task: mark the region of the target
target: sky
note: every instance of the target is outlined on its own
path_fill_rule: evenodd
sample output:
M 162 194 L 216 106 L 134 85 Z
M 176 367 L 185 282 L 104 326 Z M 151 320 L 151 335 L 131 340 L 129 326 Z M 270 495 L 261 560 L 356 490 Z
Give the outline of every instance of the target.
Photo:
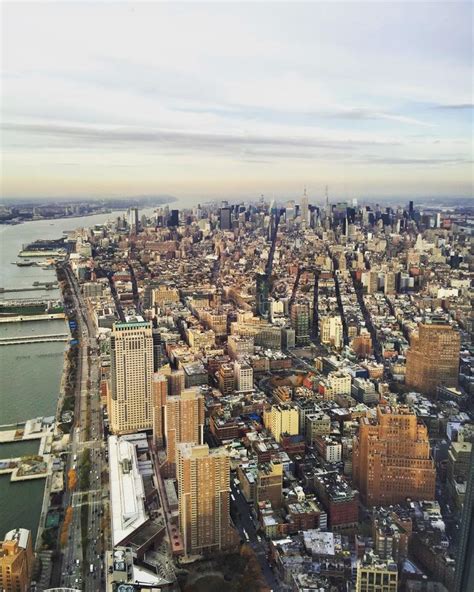
M 373 2 L 250 3 L 118 2 L 3 2 L 1 6 L 2 35 L 1 136 L 1 197 L 112 197 L 163 194 L 204 198 L 298 197 L 305 186 L 312 200 L 322 199 L 327 184 L 330 197 L 437 196 L 472 196 L 473 34 L 473 3 L 454 1 Z

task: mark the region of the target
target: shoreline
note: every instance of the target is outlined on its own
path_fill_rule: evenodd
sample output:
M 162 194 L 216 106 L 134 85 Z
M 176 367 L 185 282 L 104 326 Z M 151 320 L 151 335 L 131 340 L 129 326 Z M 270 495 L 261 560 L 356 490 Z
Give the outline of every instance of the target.
M 34 547 L 36 553 L 41 552 L 41 545 L 42 535 L 45 529 L 45 523 L 48 510 L 52 484 L 52 479 L 50 475 L 47 475 L 44 487 L 40 514 L 38 522 Z M 70 338 L 63 354 L 63 366 L 59 388 L 58 399 L 57 399 L 55 415 L 55 431 L 61 418 L 61 410 L 63 405 L 67 380 L 70 369 L 70 365 L 68 357 L 68 353 L 71 349 Z M 63 295 L 57 274 L 57 269 L 55 271 L 60 290 L 60 298 L 64 306 Z M 66 315 L 64 315 L 65 321 L 66 319 Z
M 82 213 L 69 216 L 49 217 L 43 217 L 35 219 L 20 220 L 14 219 L 15 221 L 10 222 L 6 221 L 0 221 L 0 226 L 15 226 L 31 222 L 54 221 L 60 220 L 64 220 L 101 215 L 110 214 L 116 211 L 125 211 L 132 207 L 136 207 L 140 209 L 146 209 L 162 207 L 173 203 L 179 200 L 175 199 L 173 200 L 168 200 L 162 203 L 151 205 L 144 204 L 140 205 L 134 205 L 118 206 L 111 209 L 86 213 Z

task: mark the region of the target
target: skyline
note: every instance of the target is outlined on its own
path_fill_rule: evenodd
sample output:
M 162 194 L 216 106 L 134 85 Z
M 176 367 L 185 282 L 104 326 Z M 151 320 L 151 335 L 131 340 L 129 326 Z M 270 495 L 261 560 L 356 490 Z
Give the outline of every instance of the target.
M 183 3 L 43 4 L 3 4 L 2 197 L 98 197 L 147 194 L 168 194 L 183 198 L 248 198 L 260 193 L 282 199 L 307 187 L 310 195 L 323 196 L 325 184 L 336 197 L 379 198 L 391 196 L 468 196 L 472 194 L 472 30 L 472 4 L 465 2 L 391 3 L 363 3 L 308 4 L 264 3 L 223 4 Z

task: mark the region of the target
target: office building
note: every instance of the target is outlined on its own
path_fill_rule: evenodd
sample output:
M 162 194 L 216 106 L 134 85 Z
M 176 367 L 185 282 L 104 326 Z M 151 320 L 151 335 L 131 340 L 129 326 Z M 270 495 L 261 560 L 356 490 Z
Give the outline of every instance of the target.
M 167 458 L 167 467 L 166 471 L 169 476 L 176 476 L 176 451 L 178 444 L 186 442 L 198 445 L 203 444 L 204 426 L 204 399 L 197 388 L 190 388 L 183 391 L 180 395 L 176 396 L 168 397 L 166 401 L 164 423 Z
M 231 217 L 231 209 L 228 207 L 222 207 L 220 210 L 220 229 L 223 230 L 231 230 L 232 228 Z
M 179 210 L 172 209 L 168 221 L 168 226 L 171 227 L 178 227 L 179 225 Z
M 416 390 L 434 396 L 438 386 L 456 387 L 458 383 L 460 344 L 460 334 L 449 325 L 445 324 L 434 324 L 421 323 L 418 328 L 418 335 L 412 335 L 410 347 L 407 353 L 406 374 L 406 385 Z
M 383 560 L 373 554 L 366 554 L 362 559 L 358 561 L 357 566 L 356 592 L 397 592 L 398 588 L 398 572 L 396 563 L 390 560 Z
M 408 497 L 414 500 L 434 500 L 436 473 L 434 463 L 430 456 L 430 444 L 426 426 L 418 422 L 417 416 L 406 406 L 384 406 L 378 405 L 376 420 L 362 419 L 358 436 L 354 439 L 353 454 L 353 478 L 364 502 L 370 506 L 395 504 L 404 501 Z
M 179 512 L 179 524 L 186 556 L 219 551 L 229 546 L 233 540 L 229 512 L 230 467 L 228 455 L 223 448 L 209 449 L 207 444 L 197 446 L 189 443 L 182 443 L 177 445 L 177 469 Z
M 455 592 L 463 592 L 474 589 L 474 564 L 473 560 L 474 554 L 474 455 L 471 451 L 469 471 L 467 478 L 467 486 L 462 513 L 460 531 L 458 551 L 456 562 L 455 585 Z
M 297 435 L 299 432 L 299 414 L 297 408 L 289 404 L 281 405 L 273 405 L 268 409 L 264 410 L 263 415 L 263 419 L 265 428 L 270 431 L 277 442 L 280 442 L 281 437 L 283 434 L 292 435 Z
M 126 322 L 114 324 L 111 336 L 111 376 L 110 403 L 110 418 L 111 430 L 115 433 L 129 433 L 142 430 L 151 429 L 153 424 L 153 340 L 151 322 Z
M 295 339 L 296 345 L 308 345 L 310 341 L 310 302 L 302 300 L 293 304 L 290 311 L 291 325 L 295 332 Z
M 251 392 L 254 390 L 253 381 L 253 369 L 251 365 L 246 362 L 242 361 L 236 361 L 234 364 L 235 390 L 239 392 Z
M 336 316 L 329 316 L 320 318 L 319 322 L 320 328 L 320 337 L 321 343 L 332 346 L 337 349 L 341 349 L 343 345 L 343 329 L 341 317 L 338 315 Z
M 164 442 L 164 413 L 168 391 L 168 381 L 166 376 L 162 374 L 156 373 L 153 378 L 153 439 L 155 446 L 162 447 Z
M 4 592 L 28 592 L 30 588 L 34 557 L 31 532 L 22 528 L 9 531 L 5 536 L 3 542 L 0 543 L 0 589 Z
M 217 374 L 219 389 L 224 396 L 231 394 L 234 390 L 234 370 L 231 364 L 224 363 L 220 367 Z

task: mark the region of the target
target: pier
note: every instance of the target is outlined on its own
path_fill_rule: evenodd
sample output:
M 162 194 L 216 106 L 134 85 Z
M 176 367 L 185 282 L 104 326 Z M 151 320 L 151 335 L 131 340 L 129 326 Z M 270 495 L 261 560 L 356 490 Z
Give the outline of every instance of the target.
M 67 341 L 69 337 L 67 334 L 51 334 L 47 335 L 40 335 L 20 336 L 14 337 L 0 338 L 0 346 L 24 344 L 35 343 L 56 342 Z
M 64 313 L 44 313 L 46 314 L 32 315 L 20 315 L 4 317 L 0 317 L 0 323 L 28 322 L 31 321 L 41 321 L 50 320 L 65 319 L 66 317 Z

